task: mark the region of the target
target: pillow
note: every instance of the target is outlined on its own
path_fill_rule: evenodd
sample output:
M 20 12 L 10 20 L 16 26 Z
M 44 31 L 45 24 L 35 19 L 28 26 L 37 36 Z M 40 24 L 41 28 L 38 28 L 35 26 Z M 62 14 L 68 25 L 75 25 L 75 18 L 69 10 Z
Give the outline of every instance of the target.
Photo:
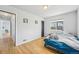
M 54 34 L 49 34 L 49 38 L 54 38 L 53 35 Z
M 58 39 L 58 37 L 56 33 L 52 33 L 54 34 L 51 34 L 51 38 L 56 39 Z
M 59 39 L 57 35 L 55 33 L 54 35 L 54 39 Z
M 53 35 L 49 34 L 45 37 L 48 38 L 53 38 Z

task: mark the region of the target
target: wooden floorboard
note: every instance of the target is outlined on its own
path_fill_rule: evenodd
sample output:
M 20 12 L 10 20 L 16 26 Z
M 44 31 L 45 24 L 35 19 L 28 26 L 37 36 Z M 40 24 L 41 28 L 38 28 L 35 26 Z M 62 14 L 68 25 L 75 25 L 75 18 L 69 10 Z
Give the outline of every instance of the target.
M 38 38 L 40 39 L 37 39 L 33 41 L 26 43 L 16 47 L 17 48 L 15 48 L 17 52 L 15 53 L 20 54 L 57 54 L 57 52 L 51 49 L 49 49 L 45 47 L 44 48 L 44 43 L 43 38 Z
M 10 54 L 15 53 L 15 51 L 14 47 L 15 49 L 14 44 L 12 38 L 3 38 L 5 39 L 0 39 L 0 54 Z
M 8 41 L 6 41 L 6 43 L 4 43 L 4 45 L 5 47 L 4 47 L 4 49 L 3 49 L 2 50 L 0 49 L 0 52 L 1 54 L 57 54 L 57 52 L 51 49 L 48 49 L 48 48 L 44 47 L 44 41 L 43 41 L 43 38 L 38 38 L 39 39 L 33 40 L 34 41 L 28 42 L 28 43 L 24 43 L 24 44 L 15 47 L 14 44 L 12 43 L 12 40 L 10 39 Z M 8 46 L 5 46 L 5 44 Z M 4 49 L 6 49 L 4 50 Z M 6 43 L 7 43 L 7 44 Z M 1 48 L 1 47 L 0 47 Z M 8 49 L 7 49 L 8 48 Z

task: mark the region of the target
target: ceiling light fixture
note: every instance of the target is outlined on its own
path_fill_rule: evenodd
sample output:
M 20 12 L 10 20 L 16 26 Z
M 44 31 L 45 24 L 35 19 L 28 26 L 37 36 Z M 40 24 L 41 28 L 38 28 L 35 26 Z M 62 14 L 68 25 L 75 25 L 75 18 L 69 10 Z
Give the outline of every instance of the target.
M 49 9 L 48 8 L 48 5 L 44 5 L 43 8 L 45 10 Z

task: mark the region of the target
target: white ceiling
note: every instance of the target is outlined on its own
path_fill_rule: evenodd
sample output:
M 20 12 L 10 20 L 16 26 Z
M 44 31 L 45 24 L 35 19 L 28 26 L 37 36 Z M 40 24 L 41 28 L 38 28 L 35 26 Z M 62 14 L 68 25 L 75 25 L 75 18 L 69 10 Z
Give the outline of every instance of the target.
M 43 9 L 43 5 L 14 5 L 12 6 L 26 11 L 30 12 L 39 16 L 46 17 L 48 17 L 56 15 L 63 13 L 69 12 L 75 10 L 79 7 L 79 5 L 48 5 L 48 9 L 46 10 Z

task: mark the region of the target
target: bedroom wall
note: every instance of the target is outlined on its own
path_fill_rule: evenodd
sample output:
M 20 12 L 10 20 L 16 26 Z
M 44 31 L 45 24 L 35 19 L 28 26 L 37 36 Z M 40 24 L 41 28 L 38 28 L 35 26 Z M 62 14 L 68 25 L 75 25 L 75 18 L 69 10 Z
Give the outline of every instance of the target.
M 60 15 L 54 16 L 47 18 L 45 18 L 45 35 L 49 34 L 50 32 L 50 21 L 63 20 L 64 22 L 64 26 L 63 24 L 64 30 L 66 33 L 77 33 L 77 11 L 71 11 L 73 12 L 65 13 Z
M 0 10 L 2 10 L 14 13 L 16 14 L 16 45 L 19 45 L 23 43 L 28 42 L 30 41 L 38 38 L 41 37 L 41 20 L 45 20 L 43 18 L 33 14 L 26 11 L 22 10 L 9 6 L 0 6 Z M 23 18 L 28 18 L 28 25 L 27 23 L 23 23 Z M 35 20 L 39 21 L 38 22 L 38 24 L 35 24 Z
M 79 9 L 78 7 L 77 14 L 77 32 L 79 38 Z

